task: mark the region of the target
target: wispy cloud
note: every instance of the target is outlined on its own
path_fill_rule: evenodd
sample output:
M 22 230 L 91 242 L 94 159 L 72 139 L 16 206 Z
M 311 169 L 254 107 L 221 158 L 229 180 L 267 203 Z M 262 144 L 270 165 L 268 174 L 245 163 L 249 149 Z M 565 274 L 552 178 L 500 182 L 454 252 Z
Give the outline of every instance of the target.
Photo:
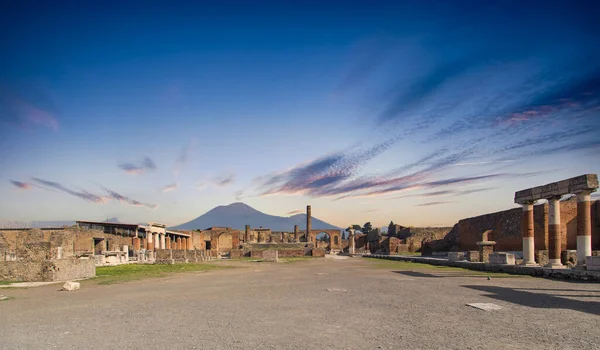
M 33 177 L 32 180 L 42 185 L 71 195 L 92 203 L 104 204 L 108 201 L 107 197 L 100 196 L 83 190 L 77 191 L 70 189 L 64 186 L 59 183 Z
M 191 151 L 195 146 L 196 140 L 197 139 L 193 138 L 188 141 L 188 142 L 182 149 L 178 157 L 175 162 L 174 175 L 178 175 L 183 167 L 188 161 Z
M 15 186 L 19 188 L 24 190 L 28 190 L 31 189 L 32 185 L 33 184 L 18 181 L 12 180 L 9 181 Z
M 167 192 L 175 190 L 178 186 L 177 183 L 175 183 L 167 185 L 162 188 L 162 192 Z
M 227 175 L 221 176 L 214 179 L 213 183 L 218 186 L 221 187 L 225 187 L 234 183 L 235 179 L 235 175 L 233 174 L 229 174 Z
M 27 101 L 22 98 L 12 94 L 0 91 L 0 120 L 7 124 L 26 129 L 41 127 L 49 129 L 53 131 L 58 131 L 59 127 L 59 122 L 54 113 L 44 108 Z
M 140 202 L 136 200 L 123 195 L 117 192 L 107 188 L 103 188 L 108 194 L 110 198 L 117 201 L 135 206 L 142 207 L 146 207 L 146 208 L 154 210 L 158 208 L 158 204 L 149 204 Z
M 301 210 L 295 210 L 288 212 L 287 215 L 293 215 L 301 213 L 303 213 L 303 211 Z
M 134 174 L 133 175 L 145 173 L 145 172 L 155 170 L 157 167 L 153 160 L 146 156 L 141 162 L 137 163 L 131 163 L 127 162 L 119 164 L 119 168 L 130 174 Z
M 415 205 L 416 206 L 422 207 L 429 206 L 433 206 L 445 204 L 451 203 L 453 202 L 447 201 L 437 201 L 433 202 L 429 202 L 421 204 Z

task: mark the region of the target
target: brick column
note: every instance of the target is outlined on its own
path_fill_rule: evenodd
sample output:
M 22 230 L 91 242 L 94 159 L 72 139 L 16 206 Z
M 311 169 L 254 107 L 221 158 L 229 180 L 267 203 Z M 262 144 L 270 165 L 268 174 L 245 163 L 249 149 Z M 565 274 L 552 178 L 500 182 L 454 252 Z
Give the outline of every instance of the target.
M 244 244 L 245 243 L 249 243 L 250 241 L 250 225 L 245 225 Z
M 137 251 L 141 249 L 140 238 L 136 237 L 134 237 L 133 240 L 133 248 L 136 252 Z
M 561 243 L 560 220 L 560 196 L 556 196 L 548 199 L 549 209 L 549 236 L 548 263 L 545 267 L 552 268 L 563 268 L 564 266 L 561 262 Z
M 176 248 L 177 250 L 181 250 L 181 237 L 177 237 L 176 242 Z
M 591 191 L 584 191 L 577 194 L 577 265 L 581 267 L 585 265 L 586 256 L 592 256 L 591 227 L 591 216 L 590 195 Z
M 534 245 L 534 219 L 533 202 L 522 204 L 523 210 L 521 224 L 522 239 L 523 251 L 523 265 L 528 266 L 536 266 L 535 260 L 534 253 L 535 246 Z
M 306 209 L 306 242 L 310 242 L 310 233 L 312 229 L 312 220 L 311 207 L 309 204 Z
M 170 249 L 168 250 L 172 249 L 171 244 L 171 239 L 170 237 L 166 237 L 166 249 Z

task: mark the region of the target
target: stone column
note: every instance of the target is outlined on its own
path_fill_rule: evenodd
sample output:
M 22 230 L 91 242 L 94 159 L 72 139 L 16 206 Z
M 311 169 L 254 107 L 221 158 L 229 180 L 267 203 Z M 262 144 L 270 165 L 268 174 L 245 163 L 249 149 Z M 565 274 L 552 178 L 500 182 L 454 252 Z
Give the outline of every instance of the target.
M 533 202 L 531 202 L 522 204 L 523 211 L 522 215 L 521 226 L 522 237 L 523 253 L 523 265 L 528 266 L 536 266 L 534 254 L 535 245 L 534 244 L 534 219 Z
M 154 246 L 155 250 L 160 249 L 160 235 L 159 233 L 155 233 L 153 238 L 154 242 Z
M 310 242 L 310 233 L 312 229 L 312 224 L 311 207 L 309 204 L 306 209 L 306 242 Z
M 355 242 L 354 229 L 349 229 L 349 245 L 350 243 L 349 249 L 349 253 L 351 254 L 355 254 Z
M 166 249 L 170 249 L 168 250 L 172 249 L 171 244 L 171 237 L 166 237 Z
M 581 267 L 586 264 L 586 257 L 592 255 L 591 228 L 591 212 L 590 197 L 591 191 L 583 191 L 577 194 L 577 265 Z
M 250 225 L 245 225 L 244 244 L 245 243 L 249 243 L 250 241 Z
M 148 232 L 146 233 L 147 237 L 147 250 L 151 250 L 150 251 L 154 250 L 153 234 L 152 232 Z
M 549 244 L 548 255 L 549 261 L 546 267 L 551 268 L 560 268 L 564 267 L 561 262 L 561 243 L 560 220 L 560 196 L 556 196 L 548 199 L 549 209 Z
M 140 240 L 140 238 L 136 237 L 134 238 L 133 239 L 133 246 L 135 251 L 139 251 L 141 247 Z
M 177 237 L 176 242 L 176 248 L 177 250 L 181 250 L 181 237 Z
M 162 249 L 166 249 L 166 236 L 165 234 L 161 234 L 160 237 L 160 248 Z
M 299 227 L 298 225 L 294 225 L 294 242 L 297 243 L 299 242 Z

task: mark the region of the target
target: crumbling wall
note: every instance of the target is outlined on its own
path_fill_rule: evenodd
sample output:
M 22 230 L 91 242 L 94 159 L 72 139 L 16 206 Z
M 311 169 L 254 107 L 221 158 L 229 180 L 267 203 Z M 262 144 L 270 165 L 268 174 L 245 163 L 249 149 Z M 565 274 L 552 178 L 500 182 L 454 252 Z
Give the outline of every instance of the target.
M 45 282 L 62 281 L 94 277 L 96 273 L 95 261 L 91 259 L 63 259 L 59 260 L 29 261 L 8 261 L 0 262 L 0 280 L 15 282 Z
M 325 257 L 325 250 L 320 248 L 313 248 L 311 254 L 314 257 Z

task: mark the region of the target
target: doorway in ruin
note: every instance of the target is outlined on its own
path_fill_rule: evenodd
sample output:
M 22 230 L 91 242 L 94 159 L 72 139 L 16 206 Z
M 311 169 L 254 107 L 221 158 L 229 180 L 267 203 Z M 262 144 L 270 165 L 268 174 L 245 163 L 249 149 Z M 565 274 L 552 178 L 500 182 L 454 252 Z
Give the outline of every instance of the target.
M 229 233 L 221 233 L 218 237 L 218 254 L 222 257 L 229 257 L 232 249 L 233 247 L 233 239 L 232 235 Z
M 95 238 L 93 239 L 94 249 L 94 254 L 97 255 L 101 255 L 103 251 L 106 251 L 106 243 L 104 239 L 105 238 Z
M 315 247 L 318 248 L 322 248 L 328 250 L 332 249 L 331 248 L 331 236 L 326 232 L 321 232 L 316 235 L 315 240 Z

